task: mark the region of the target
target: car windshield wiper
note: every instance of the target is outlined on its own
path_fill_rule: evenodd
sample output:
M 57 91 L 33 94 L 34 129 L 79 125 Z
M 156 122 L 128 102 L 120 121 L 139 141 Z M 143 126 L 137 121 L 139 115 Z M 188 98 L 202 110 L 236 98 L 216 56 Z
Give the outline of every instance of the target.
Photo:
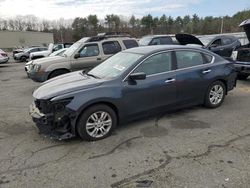
M 89 73 L 85 73 L 87 76 L 90 76 L 96 78 L 96 79 L 100 79 L 100 77 L 97 76 Z M 84 73 L 84 72 L 83 72 Z

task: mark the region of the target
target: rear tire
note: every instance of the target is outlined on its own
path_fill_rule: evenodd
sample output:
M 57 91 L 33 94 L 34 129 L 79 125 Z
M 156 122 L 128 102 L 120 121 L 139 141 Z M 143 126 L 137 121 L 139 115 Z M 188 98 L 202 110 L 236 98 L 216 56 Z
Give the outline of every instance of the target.
M 21 63 L 22 62 L 26 62 L 27 61 L 27 57 L 23 56 L 20 58 Z
M 106 105 L 99 104 L 101 105 L 95 105 L 90 107 L 83 112 L 79 119 L 77 123 L 77 127 L 76 128 L 79 135 L 83 140 L 90 141 L 95 141 L 103 139 L 111 135 L 112 132 L 115 128 L 117 124 L 117 116 L 113 109 Z
M 205 99 L 204 105 L 208 108 L 216 108 L 220 106 L 223 102 L 225 97 L 226 91 L 226 87 L 224 83 L 220 81 L 214 81 L 209 87 L 206 94 Z
M 246 80 L 248 78 L 249 74 L 238 74 L 238 76 L 237 76 L 239 80 Z
M 49 76 L 49 79 L 56 77 L 63 74 L 69 73 L 69 71 L 67 70 L 61 69 L 63 70 L 56 70 L 52 72 Z

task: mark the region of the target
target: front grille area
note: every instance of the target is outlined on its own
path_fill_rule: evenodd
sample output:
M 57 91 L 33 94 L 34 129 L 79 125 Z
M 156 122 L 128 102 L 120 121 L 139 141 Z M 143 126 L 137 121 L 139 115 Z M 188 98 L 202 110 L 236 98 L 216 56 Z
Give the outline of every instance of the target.
M 34 101 L 36 106 L 40 111 L 42 113 L 47 114 L 52 112 L 52 106 L 49 100 L 39 100 L 37 99 Z

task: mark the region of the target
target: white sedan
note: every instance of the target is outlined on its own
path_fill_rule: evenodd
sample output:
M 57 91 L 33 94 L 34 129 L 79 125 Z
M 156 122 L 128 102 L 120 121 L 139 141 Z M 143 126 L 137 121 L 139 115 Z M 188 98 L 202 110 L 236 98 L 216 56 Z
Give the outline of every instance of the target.
M 9 59 L 8 54 L 2 50 L 0 48 L 0 63 L 7 63 Z

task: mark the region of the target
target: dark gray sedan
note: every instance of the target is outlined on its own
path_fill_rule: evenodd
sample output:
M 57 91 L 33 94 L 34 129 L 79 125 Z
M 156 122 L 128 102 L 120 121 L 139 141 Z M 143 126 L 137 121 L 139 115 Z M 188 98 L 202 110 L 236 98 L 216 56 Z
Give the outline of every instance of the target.
M 30 113 L 41 133 L 53 138 L 64 139 L 79 135 L 82 139 L 90 141 L 102 139 L 110 135 L 117 125 L 126 121 L 161 112 L 193 105 L 203 104 L 207 107 L 211 108 L 215 108 L 221 105 L 224 99 L 226 94 L 236 86 L 236 73 L 233 66 L 230 62 L 211 52 L 199 48 L 180 46 L 154 46 L 134 48 L 118 53 L 107 60 L 87 73 L 80 71 L 67 74 L 55 78 L 48 81 L 35 91 L 33 95 L 35 99 L 34 103 L 30 108 Z

